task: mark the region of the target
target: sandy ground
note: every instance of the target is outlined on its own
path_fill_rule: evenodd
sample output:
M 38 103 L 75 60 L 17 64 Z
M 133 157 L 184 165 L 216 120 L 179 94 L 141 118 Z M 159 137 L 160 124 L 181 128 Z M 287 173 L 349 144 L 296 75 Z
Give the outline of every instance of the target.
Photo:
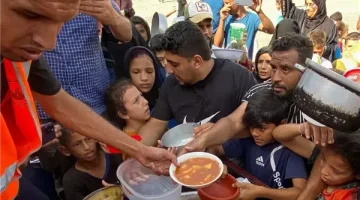
M 328 16 L 337 11 L 342 12 L 343 16 L 343 21 L 349 25 L 350 32 L 355 30 L 356 23 L 358 18 L 360 14 L 360 0 L 327 0 L 327 6 Z M 155 12 L 166 14 L 175 8 L 177 1 L 175 0 L 164 0 L 164 4 L 158 0 L 133 0 L 134 7 L 137 15 L 141 16 L 148 22 L 151 28 L 151 20 L 154 13 Z M 275 0 L 263 0 L 263 9 L 265 13 L 273 22 L 276 18 Z M 258 31 L 256 39 L 259 47 L 266 45 L 270 41 L 271 35 L 265 34 Z M 304 6 L 304 1 L 302 0 L 293 0 L 297 6 Z M 176 14 L 174 14 L 168 18 L 168 24 L 170 25 Z

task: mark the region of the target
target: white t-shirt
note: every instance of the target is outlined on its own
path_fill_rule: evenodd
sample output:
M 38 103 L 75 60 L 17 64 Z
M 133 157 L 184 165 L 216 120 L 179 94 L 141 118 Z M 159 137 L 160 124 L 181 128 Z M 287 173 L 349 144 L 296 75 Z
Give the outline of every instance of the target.
M 328 69 L 332 69 L 333 67 L 332 68 L 332 63 L 328 60 L 322 57 L 321 56 L 321 61 L 320 65 Z

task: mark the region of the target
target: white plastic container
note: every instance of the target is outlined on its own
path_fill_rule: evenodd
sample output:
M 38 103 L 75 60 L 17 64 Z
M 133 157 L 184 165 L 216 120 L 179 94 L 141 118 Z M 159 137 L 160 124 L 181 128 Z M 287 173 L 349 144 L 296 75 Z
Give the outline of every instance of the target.
M 162 176 L 158 176 L 154 174 L 151 170 L 143 166 L 137 161 L 133 158 L 122 163 L 117 170 L 117 176 L 121 183 L 124 194 L 131 200 L 181 200 L 181 190 L 182 186 L 173 181 L 170 177 Z

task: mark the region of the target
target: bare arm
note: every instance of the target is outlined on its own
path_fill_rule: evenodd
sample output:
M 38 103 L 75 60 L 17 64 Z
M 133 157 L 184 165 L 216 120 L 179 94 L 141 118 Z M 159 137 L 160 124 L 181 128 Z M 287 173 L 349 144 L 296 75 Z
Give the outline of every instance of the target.
M 247 132 L 242 132 L 248 127 L 242 122 L 242 118 L 245 112 L 247 106 L 247 102 L 243 102 L 233 113 L 226 117 L 220 120 L 209 129 L 207 133 L 201 135 L 200 138 L 205 136 L 205 142 L 207 147 L 224 144 L 227 141 L 237 135 L 237 138 L 246 138 L 250 136 L 246 134 L 240 134 L 243 133 L 249 133 Z
M 120 14 L 114 9 L 114 18 L 110 24 L 109 25 L 110 28 L 115 38 L 121 41 L 122 42 L 129 42 L 132 38 L 132 31 L 131 22 L 124 16 Z
M 301 136 L 300 129 L 299 129 L 301 125 L 299 124 L 284 124 L 286 125 L 281 125 L 275 128 L 273 132 L 273 134 L 274 138 L 286 147 L 297 154 L 305 158 L 309 159 L 315 147 L 314 143 Z
M 168 123 L 168 121 L 164 121 L 156 119 L 152 117 L 151 117 L 149 121 L 144 125 L 141 128 L 138 133 L 142 138 L 142 143 L 149 146 L 156 146 L 159 139 L 161 139 L 162 135 L 165 133 Z
M 321 180 L 320 163 L 320 158 L 317 158 L 315 163 L 313 167 L 308 181 L 304 190 L 302 191 L 297 199 L 298 200 L 309 200 L 316 199 L 316 198 L 326 187 L 325 183 Z
M 359 32 L 360 30 L 360 15 L 357 22 L 357 26 L 356 27 Z
M 293 187 L 290 188 L 278 189 L 269 188 L 260 186 L 258 192 L 258 197 L 267 198 L 267 199 L 286 200 L 296 200 L 302 190 L 305 188 L 307 180 L 300 178 L 294 178 L 296 179 L 292 179 Z
M 219 24 L 219 25 L 215 34 L 214 39 L 214 45 L 218 47 L 222 47 L 224 40 L 224 34 L 225 20 L 220 19 Z
M 70 129 L 83 135 L 112 146 L 134 157 L 139 157 L 136 155 L 144 145 L 128 136 L 128 135 L 114 127 L 100 116 L 98 115 L 90 108 L 61 89 L 57 94 L 50 96 L 42 95 L 33 91 L 33 96 L 39 103 L 45 111 L 47 113 L 65 127 Z
M 259 13 L 258 11 L 258 16 L 260 17 L 261 23 L 258 28 L 261 31 L 269 34 L 273 34 L 275 30 L 273 23 L 271 21 L 265 14 L 261 9 Z

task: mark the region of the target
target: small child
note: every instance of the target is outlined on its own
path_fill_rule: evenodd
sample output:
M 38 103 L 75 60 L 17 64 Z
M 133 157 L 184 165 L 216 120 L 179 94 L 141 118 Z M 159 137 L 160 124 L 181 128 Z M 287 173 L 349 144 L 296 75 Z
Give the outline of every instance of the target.
M 300 155 L 313 161 L 314 161 L 320 153 L 321 157 L 321 179 L 327 186 L 325 190 L 319 195 L 318 200 L 355 200 L 360 199 L 359 191 L 360 187 L 360 130 L 354 133 L 343 133 L 338 131 L 334 131 L 334 143 L 323 148 L 321 150 L 317 148 L 315 144 L 302 136 L 305 124 L 289 124 L 285 125 L 282 125 L 276 128 L 273 133 L 274 137 L 285 146 Z
M 72 156 L 76 159 L 76 163 L 64 174 L 63 181 L 64 191 L 66 199 L 73 200 L 78 200 L 82 199 L 92 192 L 104 187 L 102 183 L 103 179 L 110 183 L 117 183 L 116 171 L 118 166 L 121 164 L 122 160 L 121 156 L 116 154 L 106 154 L 99 146 L 97 141 L 79 134 L 63 128 L 61 137 L 59 139 L 60 146 L 59 147 L 59 151 L 66 156 Z
M 332 63 L 328 60 L 322 57 L 325 51 L 326 41 L 326 34 L 324 31 L 320 30 L 314 30 L 310 32 L 308 36 L 310 40 L 313 44 L 313 52 L 314 56 L 318 56 L 319 60 L 317 62 L 324 67 L 328 69 L 332 69 Z M 314 60 L 314 57 L 313 58 Z
M 151 48 L 154 53 L 155 51 L 156 56 L 161 63 L 164 68 L 166 67 L 167 63 L 167 61 L 165 57 L 165 51 L 162 45 L 162 42 L 163 34 L 156 34 L 158 35 L 154 35 L 150 40 L 150 44 L 149 42 L 150 48 Z
M 360 33 L 356 32 L 353 32 L 348 34 L 345 40 L 345 49 L 343 50 L 350 50 L 354 45 L 355 47 L 355 45 L 360 43 Z
M 277 126 L 286 121 L 289 107 L 286 99 L 282 99 L 277 96 L 270 90 L 265 89 L 260 92 L 255 93 L 248 102 L 244 116 L 242 120 L 249 127 L 252 138 L 245 139 L 231 140 L 226 143 L 222 146 L 213 147 L 209 149 L 209 152 L 216 154 L 220 156 L 224 155 L 230 158 L 241 159 L 245 161 L 244 169 L 269 186 L 270 188 L 248 184 L 246 188 L 241 188 L 241 195 L 250 195 L 243 198 L 250 199 L 262 198 L 273 199 L 296 199 L 306 184 L 307 175 L 304 160 L 299 156 L 284 147 L 273 139 L 272 132 Z
M 115 125 L 126 133 L 130 136 L 136 135 L 139 130 L 146 122 L 150 117 L 150 111 L 148 101 L 144 98 L 142 94 L 134 85 L 129 79 L 123 79 L 125 80 L 120 80 L 115 83 L 111 85 L 106 94 L 107 98 L 106 105 L 107 103 L 107 112 L 109 120 Z

